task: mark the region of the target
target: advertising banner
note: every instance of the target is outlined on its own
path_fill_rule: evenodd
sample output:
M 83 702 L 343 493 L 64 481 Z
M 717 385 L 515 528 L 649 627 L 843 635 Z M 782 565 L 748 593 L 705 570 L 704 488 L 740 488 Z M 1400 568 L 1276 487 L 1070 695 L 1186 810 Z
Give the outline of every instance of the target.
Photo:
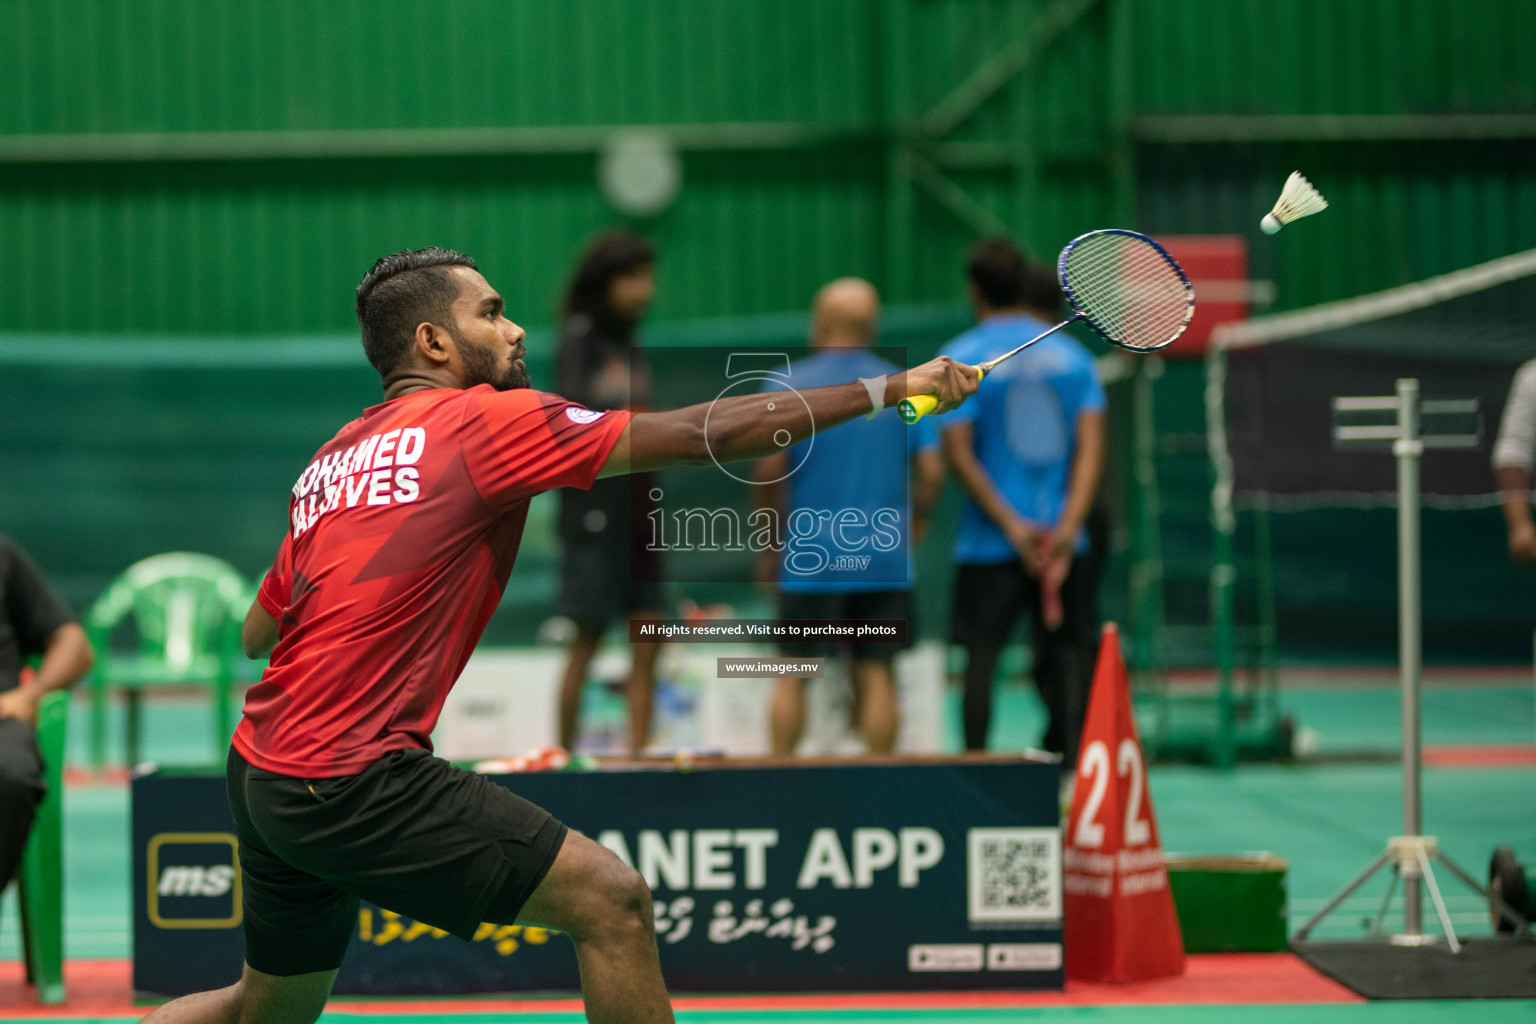
M 1056 764 L 1016 757 L 955 760 L 609 770 L 493 776 L 494 781 L 547 808 L 639 869 L 653 890 L 662 969 L 673 992 L 757 992 L 922 989 L 1060 989 L 1063 975 L 1061 861 Z M 239 861 L 221 776 L 153 773 L 133 782 L 135 937 L 135 990 L 171 995 L 231 984 L 239 975 L 242 951 Z M 335 990 L 339 994 L 423 994 L 579 990 L 577 964 L 568 940 L 551 930 L 486 923 L 470 944 L 423 923 L 365 903 Z

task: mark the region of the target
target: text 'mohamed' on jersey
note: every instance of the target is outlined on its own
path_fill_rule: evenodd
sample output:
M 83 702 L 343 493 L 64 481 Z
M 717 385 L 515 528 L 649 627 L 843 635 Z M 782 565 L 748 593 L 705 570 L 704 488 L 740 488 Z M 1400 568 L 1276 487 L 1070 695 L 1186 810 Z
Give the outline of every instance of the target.
M 484 384 L 474 388 L 422 390 L 370 408 L 322 447 L 297 481 L 290 496 L 289 528 L 257 599 L 279 622 L 279 640 L 261 680 L 249 692 L 233 744 L 248 761 L 262 769 L 301 778 L 358 774 L 391 750 L 426 747 L 443 704 L 497 605 L 514 564 L 531 496 L 558 487 L 590 487 L 631 416 L 626 411 L 591 411 L 556 396 L 528 389 L 500 392 Z

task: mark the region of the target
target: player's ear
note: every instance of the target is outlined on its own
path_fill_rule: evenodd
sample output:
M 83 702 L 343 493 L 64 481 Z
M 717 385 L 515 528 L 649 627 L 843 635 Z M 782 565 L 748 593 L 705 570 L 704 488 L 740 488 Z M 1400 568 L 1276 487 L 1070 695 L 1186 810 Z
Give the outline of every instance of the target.
M 429 322 L 423 322 L 417 325 L 412 344 L 420 357 L 428 366 L 442 366 L 452 361 L 451 336 L 442 328 Z

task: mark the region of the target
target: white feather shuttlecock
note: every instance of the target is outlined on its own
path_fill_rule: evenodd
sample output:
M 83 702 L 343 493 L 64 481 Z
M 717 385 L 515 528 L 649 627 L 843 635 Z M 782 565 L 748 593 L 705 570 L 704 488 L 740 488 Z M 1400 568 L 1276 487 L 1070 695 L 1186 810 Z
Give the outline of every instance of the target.
M 1270 213 L 1261 220 L 1261 229 L 1268 234 L 1276 234 L 1284 225 L 1327 208 L 1328 203 L 1299 171 L 1293 171 L 1287 179 L 1279 199 Z

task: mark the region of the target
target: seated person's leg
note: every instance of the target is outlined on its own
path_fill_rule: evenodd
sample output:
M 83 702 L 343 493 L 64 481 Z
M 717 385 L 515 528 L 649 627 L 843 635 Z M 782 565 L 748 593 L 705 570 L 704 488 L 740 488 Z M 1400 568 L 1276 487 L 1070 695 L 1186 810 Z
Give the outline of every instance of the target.
M 4 890 L 19 868 L 37 805 L 44 793 L 43 772 L 34 729 L 29 723 L 13 719 L 0 719 L 0 893 Z

